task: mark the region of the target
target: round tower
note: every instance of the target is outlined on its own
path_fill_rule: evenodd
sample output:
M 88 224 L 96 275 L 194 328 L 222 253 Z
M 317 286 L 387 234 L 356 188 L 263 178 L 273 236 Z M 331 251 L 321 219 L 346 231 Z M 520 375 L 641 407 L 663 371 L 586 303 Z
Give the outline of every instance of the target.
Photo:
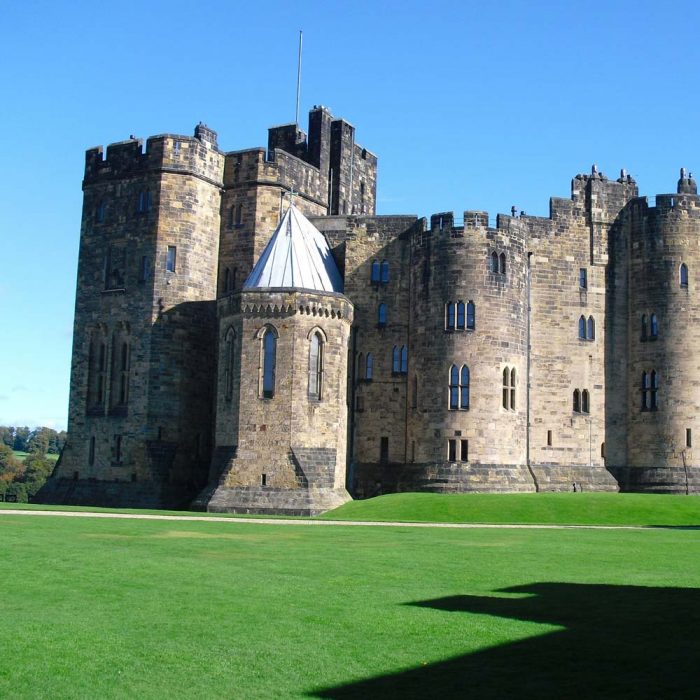
M 293 205 L 285 214 L 241 291 L 220 299 L 216 447 L 211 473 L 211 485 L 198 501 L 210 511 L 313 515 L 337 506 L 350 498 L 345 488 L 347 424 L 347 374 L 348 340 L 354 307 L 342 293 L 342 280 L 323 237 Z
M 452 213 L 432 216 L 430 229 L 414 239 L 412 274 L 410 346 L 409 356 L 414 359 L 409 371 L 411 397 L 408 425 L 409 458 L 416 464 L 413 477 L 421 488 L 461 491 L 535 490 L 526 468 L 527 256 L 523 232 L 489 228 L 486 212 L 465 212 L 464 228 L 454 228 Z
M 700 397 L 697 380 L 700 373 L 700 356 L 697 351 L 700 334 L 696 322 L 700 314 L 700 298 L 697 287 L 700 256 L 696 242 L 700 237 L 700 201 L 694 179 L 682 170 L 677 194 L 656 196 L 656 207 L 649 207 L 645 198 L 636 200 L 629 206 L 630 276 L 628 390 L 627 468 L 622 478 L 622 487 L 627 490 L 688 493 L 700 490 L 700 460 L 693 449 L 693 440 L 700 439 L 698 416 Z

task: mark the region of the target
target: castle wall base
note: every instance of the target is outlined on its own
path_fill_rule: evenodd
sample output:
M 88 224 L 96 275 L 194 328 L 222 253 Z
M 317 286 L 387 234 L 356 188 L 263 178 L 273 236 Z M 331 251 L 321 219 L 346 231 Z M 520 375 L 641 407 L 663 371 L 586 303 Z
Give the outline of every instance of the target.
M 543 492 L 561 492 L 574 491 L 597 492 L 618 492 L 620 488 L 617 480 L 605 467 L 594 465 L 575 465 L 540 464 L 530 466 L 537 481 L 538 491 Z
M 322 488 L 296 488 L 288 489 L 257 486 L 237 487 L 232 488 L 221 485 L 214 490 L 209 489 L 199 496 L 195 502 L 197 508 L 210 512 L 248 514 L 307 516 L 317 515 L 340 506 L 351 499 L 350 494 L 344 489 Z
M 535 492 L 535 485 L 526 467 L 517 465 L 485 464 L 458 464 L 446 462 L 422 464 L 355 464 L 353 470 L 353 494 L 359 498 L 368 498 L 387 493 L 418 491 L 440 493 L 479 492 L 486 493 L 511 492 Z
M 163 484 L 152 481 L 133 482 L 86 479 L 75 480 L 61 477 L 51 477 L 36 495 L 33 502 L 49 505 L 67 505 L 121 508 L 173 509 L 186 510 L 194 494 L 177 484 Z
M 681 467 L 613 467 L 609 468 L 620 484 L 620 491 L 627 492 L 673 494 L 683 495 L 688 494 L 700 494 L 700 467 L 689 467 L 685 469 Z

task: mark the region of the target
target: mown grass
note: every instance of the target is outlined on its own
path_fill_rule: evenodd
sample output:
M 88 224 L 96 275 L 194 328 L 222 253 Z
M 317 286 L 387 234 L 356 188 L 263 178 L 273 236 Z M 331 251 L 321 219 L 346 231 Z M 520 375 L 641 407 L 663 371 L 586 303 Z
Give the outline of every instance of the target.
M 28 452 L 13 450 L 13 454 L 18 460 L 23 461 L 28 457 L 30 453 Z M 48 453 L 43 456 L 48 460 L 54 462 L 58 460 L 59 455 L 57 454 Z
M 2 589 L 0 640 L 0 698 L 429 698 L 578 697 L 619 698 L 696 697 L 697 687 L 700 560 L 700 533 L 688 529 L 612 530 L 516 530 L 282 526 L 238 523 L 122 520 L 0 514 Z
M 495 524 L 540 524 L 660 526 L 700 526 L 700 497 L 644 494 L 591 493 L 487 494 L 449 494 L 404 493 L 387 495 L 361 501 L 352 501 L 321 516 L 326 519 L 360 521 L 446 522 Z

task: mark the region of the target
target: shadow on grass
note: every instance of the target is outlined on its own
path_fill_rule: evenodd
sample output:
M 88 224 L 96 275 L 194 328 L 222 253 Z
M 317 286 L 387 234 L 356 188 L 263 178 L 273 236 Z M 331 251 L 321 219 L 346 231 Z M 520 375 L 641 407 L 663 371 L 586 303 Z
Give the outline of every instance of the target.
M 565 629 L 405 671 L 313 692 L 312 696 L 340 700 L 355 698 L 387 699 L 402 698 L 476 698 L 489 700 L 515 698 L 700 698 L 700 589 L 663 588 L 557 583 L 537 583 L 505 589 L 499 593 L 530 595 L 521 598 L 457 596 L 408 604 L 458 614 L 469 613 L 559 625 Z

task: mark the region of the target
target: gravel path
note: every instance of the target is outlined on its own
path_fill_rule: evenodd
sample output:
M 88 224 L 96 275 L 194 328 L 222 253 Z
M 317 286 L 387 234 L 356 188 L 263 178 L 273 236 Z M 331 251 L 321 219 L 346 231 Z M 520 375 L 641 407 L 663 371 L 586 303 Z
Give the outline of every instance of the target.
M 358 521 L 343 521 L 304 519 L 260 518 L 175 515 L 134 514 L 79 511 L 24 510 L 19 509 L 0 509 L 0 515 L 19 515 L 73 517 L 146 520 L 213 522 L 236 524 L 316 526 L 410 527 L 415 528 L 492 529 L 586 529 L 609 530 L 646 530 L 655 528 L 647 526 L 574 525 L 540 524 L 493 524 L 459 523 Z

